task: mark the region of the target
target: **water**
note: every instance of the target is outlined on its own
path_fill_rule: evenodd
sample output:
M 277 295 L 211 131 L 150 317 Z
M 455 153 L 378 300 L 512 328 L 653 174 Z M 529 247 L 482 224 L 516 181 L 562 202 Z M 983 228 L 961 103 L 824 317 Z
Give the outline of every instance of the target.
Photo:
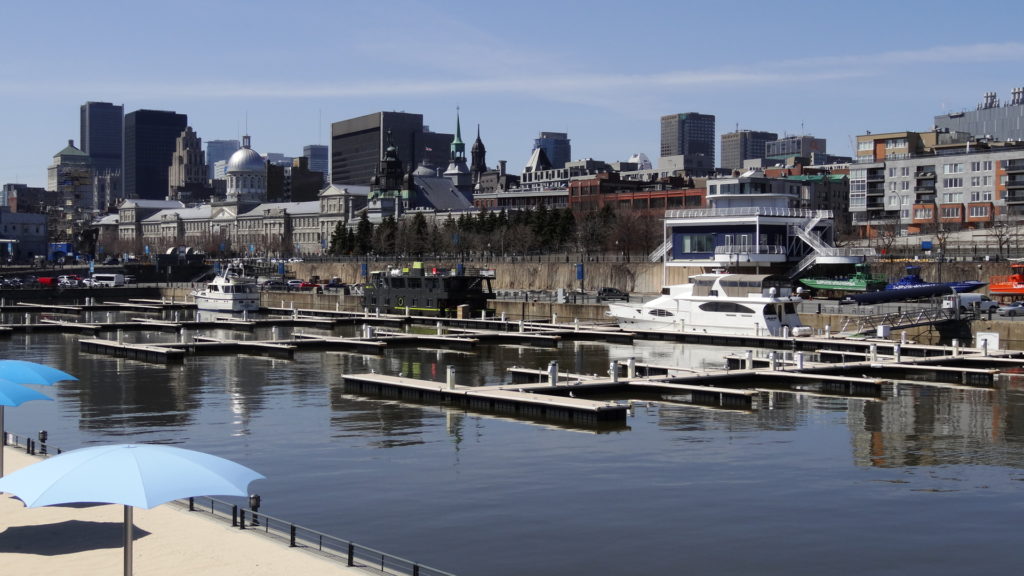
M 52 364 L 81 378 L 48 390 L 56 402 L 34 402 L 6 410 L 8 431 L 25 435 L 48 429 L 51 444 L 68 449 L 90 444 L 132 441 L 169 442 L 231 458 L 268 476 L 250 487 L 262 496 L 262 512 L 464 576 L 673 573 L 720 574 L 953 574 L 1018 568 L 1024 481 L 1024 394 L 1018 378 L 1002 378 L 996 390 L 935 389 L 902 385 L 879 401 L 773 394 L 757 412 L 726 411 L 643 400 L 623 428 L 592 430 L 345 394 L 340 383 L 341 374 L 374 371 L 444 381 L 445 365 L 455 365 L 459 382 L 486 385 L 509 381 L 504 370 L 513 365 L 542 369 L 556 359 L 563 371 L 604 373 L 611 359 L 720 364 L 721 350 L 704 354 L 663 342 L 622 345 L 564 343 L 556 350 L 490 345 L 469 353 L 410 348 L 391 350 L 385 358 L 344 353 L 301 353 L 293 361 L 231 356 L 191 357 L 183 365 L 161 366 L 80 353 L 76 336 L 27 335 L 0 342 L 0 356 Z M 174 333 L 125 334 L 126 339 L 157 342 L 177 339 Z M 270 335 L 214 331 L 209 335 L 256 338 Z

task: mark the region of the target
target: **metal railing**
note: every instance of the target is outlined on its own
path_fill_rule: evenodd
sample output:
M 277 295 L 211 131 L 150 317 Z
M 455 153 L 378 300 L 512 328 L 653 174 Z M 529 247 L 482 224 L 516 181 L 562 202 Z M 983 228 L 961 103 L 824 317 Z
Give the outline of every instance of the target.
M 450 573 L 320 532 L 222 500 L 206 496 L 171 501 L 169 504 L 185 508 L 194 512 L 205 512 L 216 518 L 224 520 L 240 530 L 257 530 L 269 537 L 288 542 L 290 547 L 313 550 L 344 565 L 396 576 L 455 576 Z M 4 432 L 1 437 L 0 448 L 5 445 L 25 448 L 27 454 L 35 455 L 60 454 L 61 450 L 45 443 L 45 434 L 38 435 L 39 440 L 32 437 Z

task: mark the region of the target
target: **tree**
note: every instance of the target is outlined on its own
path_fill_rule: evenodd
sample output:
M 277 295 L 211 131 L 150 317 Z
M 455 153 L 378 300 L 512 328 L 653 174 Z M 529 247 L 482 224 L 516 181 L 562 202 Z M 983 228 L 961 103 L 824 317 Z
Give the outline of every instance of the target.
M 357 226 L 356 233 L 356 250 L 359 255 L 366 255 L 370 253 L 373 248 L 374 227 L 369 221 L 367 213 L 363 212 L 360 217 L 360 220 Z

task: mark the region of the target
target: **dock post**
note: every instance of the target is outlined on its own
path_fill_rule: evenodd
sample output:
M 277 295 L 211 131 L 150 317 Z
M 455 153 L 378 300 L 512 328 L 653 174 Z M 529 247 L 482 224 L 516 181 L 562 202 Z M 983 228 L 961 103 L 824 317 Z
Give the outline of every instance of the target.
M 521 319 L 518 324 L 519 332 L 522 333 L 525 331 L 524 323 L 525 322 Z
M 553 386 L 557 386 L 558 374 L 558 366 L 557 361 L 550 361 L 548 368 L 548 377 L 549 385 Z
M 904 329 L 904 331 L 901 331 L 900 338 L 900 344 L 903 345 L 907 343 L 907 333 Z
M 502 312 L 500 318 L 502 323 L 505 323 L 506 321 L 506 313 L 504 312 Z
M 769 353 L 769 360 L 770 370 L 774 371 L 778 371 L 778 361 L 775 350 Z
M 486 320 L 487 318 L 487 313 L 486 308 L 485 310 L 481 310 L 481 320 Z
M 830 324 L 825 325 L 825 337 L 826 339 L 831 338 L 831 331 Z
M 987 339 L 982 339 L 981 344 L 981 348 L 983 355 L 984 356 L 988 356 L 988 339 L 986 338 Z
M 869 347 L 870 354 L 869 356 L 871 362 L 877 362 L 878 347 L 876 343 L 872 343 Z
M 894 359 L 895 363 L 899 363 L 901 360 L 901 348 L 899 345 L 895 345 L 893 350 L 894 354 Z
M 752 350 L 746 350 L 745 355 L 745 369 L 749 370 L 753 369 L 753 354 Z
M 631 379 L 636 377 L 636 364 L 635 357 L 629 357 L 627 360 L 627 378 Z
M 446 365 L 446 383 L 448 389 L 454 389 L 455 385 L 455 365 Z
M 795 352 L 796 369 L 802 371 L 804 368 L 804 356 L 803 352 Z
M 617 383 L 619 376 L 619 366 L 618 361 L 612 361 L 609 365 L 609 374 L 613 383 Z
M 959 354 L 959 339 L 953 339 L 952 342 L 952 355 L 954 356 L 958 356 Z
M 123 343 L 124 337 L 124 333 L 123 329 L 118 329 L 117 332 L 117 341 L 119 344 Z
M 556 313 L 552 313 L 552 317 L 551 322 L 553 324 L 557 324 L 558 317 Z
M 24 316 L 24 324 L 28 325 L 29 323 L 30 325 L 30 315 L 29 313 L 25 313 Z
M 783 326 L 783 330 L 782 337 L 785 338 L 789 338 L 790 336 L 790 327 L 789 325 L 785 325 Z
M 442 321 L 438 320 L 436 323 L 436 334 L 439 335 L 443 335 L 444 333 L 443 325 Z
M 579 331 L 579 320 L 578 318 L 574 318 L 574 331 Z

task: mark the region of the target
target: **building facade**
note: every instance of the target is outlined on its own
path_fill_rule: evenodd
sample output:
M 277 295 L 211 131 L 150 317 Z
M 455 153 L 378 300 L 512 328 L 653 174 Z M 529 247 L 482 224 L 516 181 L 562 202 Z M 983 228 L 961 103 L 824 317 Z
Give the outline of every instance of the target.
M 1001 106 L 996 92 L 985 93 L 984 100 L 973 110 L 935 116 L 934 123 L 936 130 L 944 132 L 964 132 L 979 138 L 991 140 L 1013 141 L 1024 140 L 1024 88 L 1014 88 L 1011 92 L 1011 99 Z
M 125 115 L 124 133 L 124 169 L 122 181 L 124 193 L 127 198 L 161 199 L 166 197 L 169 183 L 168 174 L 171 156 L 175 151 L 177 139 L 186 128 L 188 124 L 186 115 L 173 112 L 141 109 Z
M 207 178 L 210 179 L 223 178 L 226 172 L 226 163 L 233 153 L 240 148 L 240 141 L 232 139 L 230 140 L 223 139 L 221 140 L 211 140 L 206 142 L 206 162 L 208 167 Z M 219 176 L 215 174 L 214 170 L 217 162 L 224 162 L 225 168 L 225 172 Z
M 746 130 L 739 130 L 721 135 L 721 156 L 720 167 L 729 170 L 742 170 L 744 166 L 744 160 L 761 159 L 766 158 L 766 143 L 778 140 L 778 134 L 770 132 Z
M 703 155 L 710 158 L 713 166 L 715 155 L 715 116 L 691 112 L 661 116 L 661 145 L 660 156 Z
M 810 158 L 814 154 L 822 154 L 827 153 L 826 146 L 826 140 L 807 135 L 801 136 L 788 136 L 772 141 L 766 143 L 765 158 L 772 160 L 784 160 L 790 157 L 797 156 Z
M 80 140 L 81 150 L 90 157 L 93 168 L 98 175 L 107 172 L 122 172 L 124 140 L 123 136 L 124 120 L 123 105 L 115 105 L 105 102 L 87 102 L 80 107 Z
M 854 223 L 862 236 L 932 234 L 937 232 L 988 228 L 1000 223 L 1017 224 L 1024 220 L 1024 142 L 981 141 L 943 132 L 897 132 L 857 136 L 857 159 L 850 169 L 850 209 Z
M 330 163 L 328 146 L 324 145 L 308 145 L 303 147 L 303 155 L 307 160 L 307 166 L 310 171 L 322 173 L 322 184 L 321 188 L 326 187 L 330 182 Z
M 544 150 L 546 156 L 551 164 L 552 168 L 561 168 L 571 161 L 571 142 L 566 133 L 558 132 L 540 132 L 539 136 L 534 141 L 534 148 L 540 148 Z
M 447 166 L 449 159 L 449 148 L 454 136 L 450 134 L 433 133 L 423 123 L 423 115 L 400 112 L 378 112 L 359 117 L 332 123 L 330 173 L 331 183 L 341 185 L 368 185 L 373 177 L 386 148 L 385 137 L 390 132 L 393 144 L 400 151 L 409 171 L 427 160 L 432 166 Z
M 207 168 L 201 140 L 190 126 L 186 128 L 176 140 L 176 148 L 171 157 L 168 175 L 168 192 L 166 198 L 170 200 L 180 200 L 187 203 L 206 200 L 210 198 L 211 191 L 207 184 Z

